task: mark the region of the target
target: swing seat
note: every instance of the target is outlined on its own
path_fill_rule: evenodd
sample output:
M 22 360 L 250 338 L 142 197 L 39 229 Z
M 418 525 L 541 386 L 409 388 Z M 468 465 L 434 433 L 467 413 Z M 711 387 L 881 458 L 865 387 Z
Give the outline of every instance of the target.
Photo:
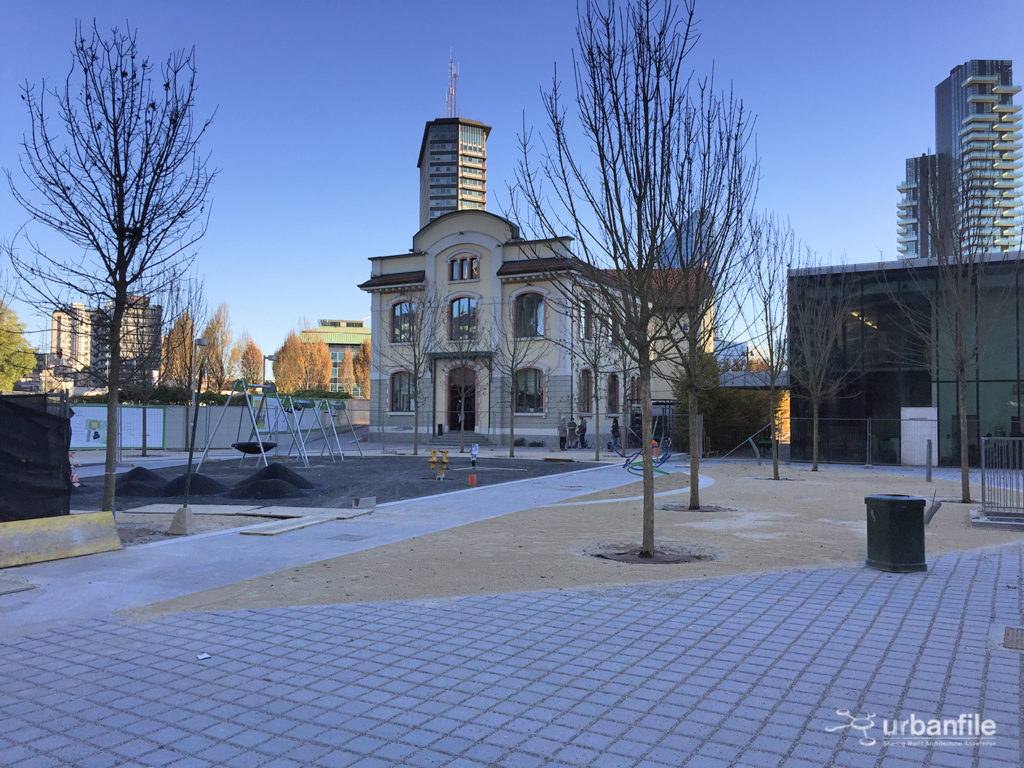
M 271 450 L 277 447 L 277 442 L 264 441 L 261 445 L 259 441 L 234 442 L 231 447 L 244 454 L 253 454 L 257 455 Z

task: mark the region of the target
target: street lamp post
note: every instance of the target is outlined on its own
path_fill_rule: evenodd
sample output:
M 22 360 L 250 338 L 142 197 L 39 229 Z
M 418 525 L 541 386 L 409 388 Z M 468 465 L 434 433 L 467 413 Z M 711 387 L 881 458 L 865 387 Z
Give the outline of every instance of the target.
M 184 488 L 184 498 L 183 505 L 176 512 L 168 532 L 173 535 L 185 535 L 193 533 L 192 518 L 192 512 L 188 504 L 192 471 L 196 432 L 198 417 L 199 391 L 202 375 L 202 363 L 198 369 L 198 382 L 196 378 L 196 361 L 200 348 L 206 348 L 209 342 L 203 338 L 197 338 L 194 342 L 189 381 L 190 397 L 192 412 L 191 430 L 186 432 L 188 438 L 188 460 Z M 188 428 L 188 419 L 186 415 L 186 428 Z

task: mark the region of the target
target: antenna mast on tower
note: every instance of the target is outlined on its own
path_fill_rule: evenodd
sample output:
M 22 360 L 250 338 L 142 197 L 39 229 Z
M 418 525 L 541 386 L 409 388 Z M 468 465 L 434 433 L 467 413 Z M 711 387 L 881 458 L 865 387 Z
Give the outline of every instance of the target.
M 449 82 L 446 97 L 446 116 L 450 118 L 457 117 L 456 92 L 456 87 L 458 75 L 458 71 L 451 53 L 450 52 L 449 67 Z

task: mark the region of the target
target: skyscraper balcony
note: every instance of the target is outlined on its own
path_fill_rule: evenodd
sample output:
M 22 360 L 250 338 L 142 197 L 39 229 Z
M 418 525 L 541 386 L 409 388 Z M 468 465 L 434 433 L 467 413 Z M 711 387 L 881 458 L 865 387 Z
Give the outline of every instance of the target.
M 975 122 L 990 122 L 998 120 L 998 116 L 990 112 L 984 113 L 973 113 L 964 117 L 961 122 L 961 126 L 966 126 Z
M 995 84 L 992 89 L 993 92 L 997 94 L 1004 94 L 1015 95 L 1021 91 L 1021 86 L 1012 84 L 1010 85 Z
M 965 88 L 978 84 L 984 84 L 998 87 L 999 81 L 999 75 L 988 75 L 972 74 L 962 81 L 961 86 Z

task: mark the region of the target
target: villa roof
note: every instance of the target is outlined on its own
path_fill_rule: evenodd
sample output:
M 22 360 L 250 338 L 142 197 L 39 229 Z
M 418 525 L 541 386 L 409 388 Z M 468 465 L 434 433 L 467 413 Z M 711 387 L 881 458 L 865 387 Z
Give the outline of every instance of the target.
M 374 277 L 358 285 L 360 289 L 367 291 L 387 289 L 410 286 L 421 286 L 425 281 L 425 270 L 413 270 L 380 275 Z

